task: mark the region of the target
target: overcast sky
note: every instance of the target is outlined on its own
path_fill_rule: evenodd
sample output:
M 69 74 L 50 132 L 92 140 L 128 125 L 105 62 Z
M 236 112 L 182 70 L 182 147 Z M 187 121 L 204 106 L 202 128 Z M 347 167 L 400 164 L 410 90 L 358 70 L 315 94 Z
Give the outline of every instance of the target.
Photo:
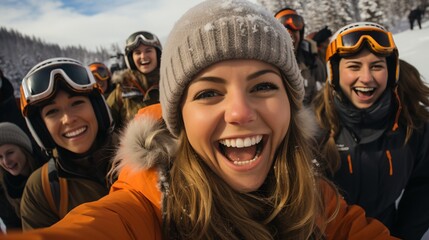
M 135 31 L 146 30 L 155 33 L 163 43 L 175 22 L 185 11 L 204 0 L 18 0 L 0 0 L 0 26 L 17 30 L 23 34 L 38 37 L 48 43 L 55 43 L 61 46 L 81 45 L 89 49 L 101 46 L 109 48 L 112 43 L 118 43 L 122 47 L 127 37 Z

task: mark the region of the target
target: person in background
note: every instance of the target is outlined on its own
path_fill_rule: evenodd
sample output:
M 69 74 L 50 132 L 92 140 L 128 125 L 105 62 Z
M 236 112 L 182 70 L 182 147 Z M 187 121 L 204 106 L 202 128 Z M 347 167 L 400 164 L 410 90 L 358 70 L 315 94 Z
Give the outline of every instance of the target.
M 21 217 L 23 230 L 46 227 L 50 226 L 59 220 L 69 211 L 82 203 L 97 200 L 108 193 L 109 187 L 106 176 L 116 145 L 115 137 L 112 133 L 112 118 L 100 88 L 89 69 L 76 60 L 68 58 L 52 58 L 41 62 L 32 68 L 22 80 L 21 89 L 21 101 L 22 113 L 25 117 L 28 125 L 41 148 L 45 150 L 51 158 L 48 162 L 31 174 L 25 187 L 21 202 Z
M 318 56 L 323 60 L 321 61 L 325 62 L 326 53 L 326 49 L 328 46 L 330 42 L 330 38 L 332 35 L 332 31 L 327 27 L 329 26 L 326 26 L 317 32 L 315 34 L 312 38 L 317 44 L 318 50 Z
M 4 74 L 0 68 L 0 123 L 5 122 L 10 122 L 15 124 L 21 128 L 26 134 L 32 142 L 33 153 L 36 159 L 46 162 L 48 158 L 44 152 L 40 148 L 32 136 L 26 124 L 24 117 L 23 117 L 19 108 L 19 105 L 14 93 L 15 91 L 13 86 L 9 80 Z
M 361 205 L 368 215 L 383 222 L 395 236 L 405 239 L 420 239 L 429 226 L 429 155 L 429 88 L 425 85 L 416 69 L 403 61 L 399 64 L 398 51 L 391 33 L 379 24 L 370 22 L 357 22 L 345 26 L 335 33 L 327 49 L 328 81 L 323 90 L 314 100 L 314 109 L 320 126 L 321 158 L 327 161 L 333 181 L 339 186 L 347 203 Z
M 110 58 L 109 62 L 110 60 L 109 68 L 110 72 L 112 75 L 117 71 L 122 70 L 126 68 L 125 57 L 123 53 L 122 53 L 119 52 L 114 55 L 111 55 Z
M 94 62 L 88 65 L 97 83 L 99 84 L 105 98 L 107 98 L 111 92 L 115 87 L 114 88 L 114 84 L 111 83 L 111 76 L 112 76 L 109 70 L 105 64 L 100 62 Z
M 152 33 L 145 31 L 139 31 L 130 35 L 126 40 L 125 53 L 125 61 L 128 69 L 120 71 L 116 71 L 112 77 L 112 81 L 116 86 L 107 99 L 107 103 L 111 109 L 112 115 L 115 122 L 115 129 L 119 130 L 123 128 L 130 119 L 132 119 L 140 108 L 159 102 L 159 92 L 158 88 L 159 80 L 159 71 L 162 48 L 161 44 L 157 36 Z
M 15 124 L 20 127 L 20 129 L 24 131 L 29 138 L 31 139 L 34 158 L 39 160 L 45 163 L 48 159 L 44 152 L 40 149 L 36 142 L 33 138 L 20 111 L 14 92 L 14 88 L 12 84 L 6 76 L 4 72 L 0 68 L 0 123 L 4 123 L 7 122 Z M 8 197 L 5 192 L 6 190 L 4 186 L 0 186 L 0 218 L 2 218 L 5 225 L 8 229 L 21 229 L 21 222 L 19 218 L 14 210 L 12 205 L 8 202 Z
M 317 92 L 317 82 L 324 82 L 326 79 L 326 72 L 324 63 L 317 56 L 317 47 L 313 46 L 312 42 L 304 38 L 305 26 L 304 19 L 298 14 L 296 10 L 287 7 L 280 10 L 274 15 L 280 23 L 282 23 L 292 37 L 294 46 L 295 55 L 302 74 L 304 78 L 305 96 L 303 101 L 305 105 L 309 105 Z
M 325 56 L 326 58 L 326 49 L 329 44 L 330 40 L 330 38 L 332 35 L 332 31 L 326 26 L 323 28 L 315 33 L 312 39 L 316 42 L 318 51 L 318 56 L 320 60 L 320 62 L 325 63 L 326 61 Z M 317 88 L 316 86 L 317 90 L 318 91 L 323 88 L 324 85 L 327 79 L 323 79 L 323 81 L 318 81 L 316 82 Z M 323 68 L 325 73 L 325 77 L 327 75 L 325 66 Z M 317 79 L 320 80 L 322 79 Z
M 0 186 L 2 192 L 1 194 L 6 197 L 7 201 L 3 202 L 1 206 L 2 218 L 5 223 L 8 230 L 21 230 L 20 211 L 20 205 L 21 199 L 25 185 L 30 174 L 43 164 L 39 159 L 35 159 L 33 153 L 32 144 L 30 139 L 22 129 L 15 124 L 8 122 L 0 123 Z
M 241 0 L 208 0 L 200 3 L 189 10 L 176 22 L 166 42 L 161 63 L 160 103 L 143 108 L 138 116 L 127 125 L 114 161 L 112 175 L 119 173 L 119 178 L 114 184 L 109 195 L 97 201 L 80 205 L 54 226 L 17 236 L 28 239 L 106 239 L 265 239 L 392 239 L 387 229 L 377 220 L 365 218 L 364 212 L 359 206 L 347 206 L 335 189 L 322 175 L 317 174 L 317 167 L 312 163 L 311 143 L 313 123 L 310 112 L 301 107 L 304 94 L 303 80 L 293 52 L 292 40 L 284 28 L 270 13 L 254 3 Z
M 14 90 L 13 86 L 9 80 L 4 74 L 0 68 L 0 122 L 10 122 L 14 123 L 20 127 L 26 134 L 30 134 L 30 133 L 27 127 L 24 119 L 21 114 L 14 94 Z
M 414 8 L 416 9 L 411 10 L 408 16 L 409 23 L 410 25 L 410 29 L 413 30 L 414 26 L 414 22 L 415 24 L 416 20 L 419 27 L 420 30 L 421 28 L 421 21 L 422 17 L 424 14 L 424 10 L 421 9 L 421 7 Z

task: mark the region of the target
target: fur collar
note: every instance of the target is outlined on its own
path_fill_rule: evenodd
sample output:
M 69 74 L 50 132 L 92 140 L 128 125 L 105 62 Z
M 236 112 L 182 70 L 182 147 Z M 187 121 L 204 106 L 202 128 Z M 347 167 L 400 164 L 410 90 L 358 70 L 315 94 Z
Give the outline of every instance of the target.
M 128 164 L 134 170 L 148 169 L 154 167 L 163 167 L 168 166 L 170 160 L 174 157 L 177 146 L 177 139 L 172 136 L 165 127 L 164 123 L 150 116 L 146 116 L 138 116 L 128 124 L 121 134 L 120 143 L 119 148 L 114 159 L 115 171 L 119 172 L 121 168 Z

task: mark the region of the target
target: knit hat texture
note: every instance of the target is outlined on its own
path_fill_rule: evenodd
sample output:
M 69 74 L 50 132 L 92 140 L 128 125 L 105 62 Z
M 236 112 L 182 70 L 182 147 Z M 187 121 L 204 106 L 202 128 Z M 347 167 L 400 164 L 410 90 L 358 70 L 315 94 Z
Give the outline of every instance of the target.
M 170 132 L 177 137 L 181 130 L 180 105 L 184 91 L 195 75 L 205 68 L 213 64 L 224 60 L 239 59 L 256 59 L 276 66 L 282 73 L 292 87 L 291 91 L 301 101 L 304 94 L 303 80 L 294 55 L 292 41 L 289 34 L 281 23 L 269 12 L 259 5 L 243 0 L 207 0 L 195 6 L 189 10 L 176 22 L 165 43 L 160 70 L 160 100 L 164 119 Z
M 30 153 L 32 153 L 32 146 L 31 141 L 24 131 L 16 125 L 12 123 L 8 122 L 2 122 L 4 123 L 0 123 L 0 146 L 6 144 L 12 144 L 17 145 L 24 148 L 25 149 Z

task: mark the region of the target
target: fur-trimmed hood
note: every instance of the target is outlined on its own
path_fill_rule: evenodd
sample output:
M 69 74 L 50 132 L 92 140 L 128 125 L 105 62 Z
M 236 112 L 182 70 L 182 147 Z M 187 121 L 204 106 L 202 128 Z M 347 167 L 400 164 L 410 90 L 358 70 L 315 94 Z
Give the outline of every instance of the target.
M 132 86 L 131 79 L 133 79 L 141 84 L 146 81 L 149 86 L 147 87 L 149 87 L 155 84 L 158 84 L 159 80 L 159 68 L 158 68 L 147 74 L 142 73 L 137 70 L 126 69 L 120 70 L 114 72 L 111 78 L 111 82 L 114 84 L 124 85 L 124 83 L 127 87 L 128 85 Z
M 162 121 L 151 116 L 143 115 L 137 117 L 131 121 L 123 131 L 121 135 L 119 148 L 114 159 L 115 172 L 120 172 L 120 169 L 127 165 L 137 171 L 143 169 L 148 169 L 154 167 L 166 167 L 171 159 L 174 157 L 177 146 L 177 140 L 168 131 Z
M 114 84 L 123 84 L 127 79 L 134 78 L 132 75 L 134 75 L 133 74 L 132 70 L 128 69 L 122 69 L 124 70 L 119 70 L 114 72 L 111 78 L 111 82 Z

